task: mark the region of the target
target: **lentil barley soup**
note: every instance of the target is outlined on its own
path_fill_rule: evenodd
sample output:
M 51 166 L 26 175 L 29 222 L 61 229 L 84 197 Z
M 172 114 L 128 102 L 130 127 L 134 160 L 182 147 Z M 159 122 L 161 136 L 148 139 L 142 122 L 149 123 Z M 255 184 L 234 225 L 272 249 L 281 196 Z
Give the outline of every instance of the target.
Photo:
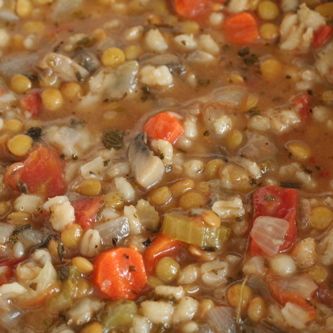
M 316 0 L 301 1 L 293 0 L 1 0 L 0 5 L 0 286 L 0 332 L 23 333 L 150 333 L 333 332 L 333 30 L 333 2 Z

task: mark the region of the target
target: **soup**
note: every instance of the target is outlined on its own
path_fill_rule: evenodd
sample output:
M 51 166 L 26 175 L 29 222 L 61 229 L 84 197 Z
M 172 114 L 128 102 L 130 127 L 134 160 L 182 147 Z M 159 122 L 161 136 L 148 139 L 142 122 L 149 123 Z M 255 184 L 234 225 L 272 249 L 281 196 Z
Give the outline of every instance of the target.
M 266 0 L 72 0 L 0 0 L 0 85 L 0 332 L 34 333 L 140 333 L 329 332 L 333 330 L 333 228 L 333 154 L 331 145 L 333 138 L 333 1 Z

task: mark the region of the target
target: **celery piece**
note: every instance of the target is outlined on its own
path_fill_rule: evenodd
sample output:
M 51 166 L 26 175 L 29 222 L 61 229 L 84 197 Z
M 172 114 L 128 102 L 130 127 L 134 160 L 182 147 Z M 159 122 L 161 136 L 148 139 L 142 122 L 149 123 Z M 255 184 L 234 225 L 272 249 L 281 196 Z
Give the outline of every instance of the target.
M 108 304 L 100 316 L 100 320 L 103 326 L 108 330 L 130 327 L 132 323 L 133 319 L 137 312 L 137 307 L 134 301 L 119 301 L 113 302 Z
M 197 219 L 182 215 L 178 214 L 165 214 L 162 227 L 162 233 L 168 236 L 173 239 L 179 240 L 189 244 L 198 246 L 205 249 L 220 249 L 225 241 L 229 238 L 230 234 L 230 229 L 226 227 L 222 226 L 218 228 L 210 227 L 206 225 L 201 221 Z

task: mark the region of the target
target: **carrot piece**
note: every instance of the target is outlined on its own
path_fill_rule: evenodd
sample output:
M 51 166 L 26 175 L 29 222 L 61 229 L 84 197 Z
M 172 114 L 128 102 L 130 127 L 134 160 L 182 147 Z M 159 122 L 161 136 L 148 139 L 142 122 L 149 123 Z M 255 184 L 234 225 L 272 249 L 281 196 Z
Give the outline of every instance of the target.
M 211 1 L 209 0 L 173 0 L 172 3 L 174 9 L 176 13 L 180 16 L 187 18 L 193 18 L 198 16 L 204 12 L 208 7 Z
M 91 227 L 91 225 L 95 222 L 96 222 L 97 215 L 99 211 L 102 207 L 104 203 L 102 199 L 98 197 L 96 198 L 90 198 L 80 199 L 73 202 L 72 205 L 74 207 L 75 213 L 75 219 L 77 224 L 81 225 L 81 227 L 85 230 Z
M 320 48 L 326 45 L 333 36 L 333 27 L 329 25 L 324 25 L 320 27 L 314 32 L 314 33 L 312 45 L 315 48 Z
M 254 43 L 258 39 L 259 35 L 258 28 L 258 24 L 255 17 L 251 13 L 245 12 L 233 15 L 226 18 L 223 25 L 223 30 L 227 41 L 233 44 L 244 45 Z
M 146 122 L 144 126 L 144 130 L 147 134 L 150 139 L 161 139 L 166 140 L 173 144 L 184 134 L 184 128 L 182 124 L 178 118 L 174 115 L 168 112 L 162 112 L 152 117 Z
M 166 256 L 170 256 L 174 255 L 179 252 L 183 245 L 181 242 L 170 238 L 164 235 L 160 235 L 155 238 L 151 244 L 146 250 L 143 255 L 146 268 L 148 273 L 153 273 L 158 260 Z
M 132 248 L 118 248 L 106 251 L 98 255 L 94 263 L 94 269 L 92 279 L 98 290 L 108 298 L 114 300 L 126 299 L 130 300 L 134 300 L 138 298 L 146 285 L 147 281 L 147 277 L 142 256 L 138 251 Z

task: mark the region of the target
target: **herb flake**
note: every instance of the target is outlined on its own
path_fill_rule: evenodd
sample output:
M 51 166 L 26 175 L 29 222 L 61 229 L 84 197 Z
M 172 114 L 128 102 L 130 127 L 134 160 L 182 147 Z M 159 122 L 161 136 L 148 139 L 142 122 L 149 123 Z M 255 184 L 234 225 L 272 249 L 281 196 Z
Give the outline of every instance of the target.
M 124 131 L 118 130 L 109 130 L 103 134 L 102 141 L 103 144 L 105 148 L 110 149 L 115 148 L 113 149 L 119 150 L 123 147 Z

